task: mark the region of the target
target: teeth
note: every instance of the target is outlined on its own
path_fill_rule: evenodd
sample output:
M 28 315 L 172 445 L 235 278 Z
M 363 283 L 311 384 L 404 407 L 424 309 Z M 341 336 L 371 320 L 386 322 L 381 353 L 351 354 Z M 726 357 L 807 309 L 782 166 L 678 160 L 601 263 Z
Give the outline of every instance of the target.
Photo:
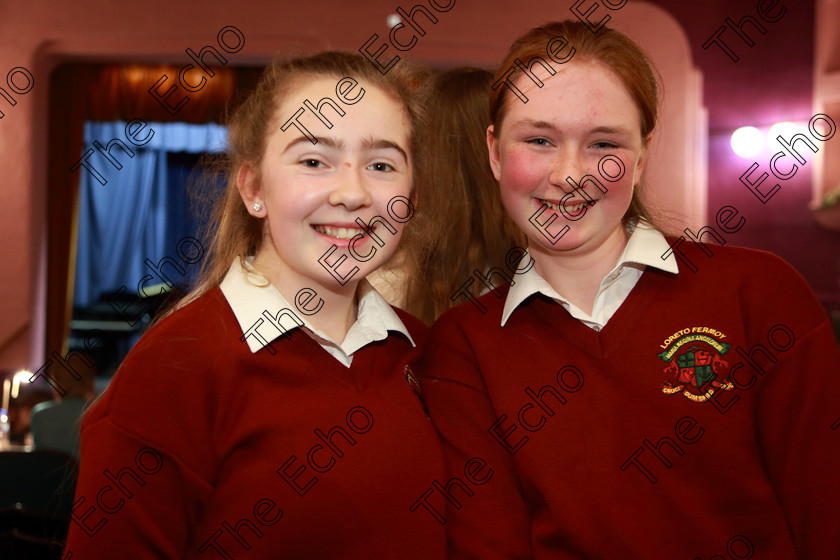
M 568 214 L 575 214 L 577 213 L 588 204 L 584 202 L 572 206 L 566 205 L 565 208 L 565 212 Z M 561 212 L 559 204 L 540 199 L 540 201 L 548 207 L 556 212 Z
M 575 214 L 580 211 L 580 210 L 586 206 L 586 203 L 582 203 L 572 206 L 566 206 L 566 212 L 570 214 Z
M 364 231 L 359 228 L 347 228 L 317 225 L 319 226 L 313 226 L 315 230 L 321 233 L 338 239 L 349 240 Z

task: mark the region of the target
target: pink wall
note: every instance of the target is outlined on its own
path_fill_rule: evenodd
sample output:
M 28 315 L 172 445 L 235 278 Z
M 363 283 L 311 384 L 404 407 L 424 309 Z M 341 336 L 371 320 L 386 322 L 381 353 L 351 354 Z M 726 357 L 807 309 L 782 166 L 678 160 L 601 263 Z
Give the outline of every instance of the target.
M 5 4 L 0 24 L 0 77 L 17 65 L 31 70 L 36 85 L 11 108 L 0 98 L 0 169 L 5 170 L 5 186 L 0 191 L 0 258 L 5 265 L 0 270 L 0 317 L 0 367 L 38 367 L 43 360 L 42 333 L 36 281 L 44 240 L 44 205 L 46 174 L 47 83 L 50 70 L 65 60 L 165 62 L 186 63 L 185 47 L 195 50 L 215 42 L 216 33 L 224 26 L 235 25 L 247 36 L 244 50 L 230 57 L 233 65 L 265 62 L 271 54 L 299 46 L 356 50 L 375 32 L 383 35 L 387 29 L 385 19 L 399 4 L 408 9 L 413 3 L 394 0 L 281 2 L 260 0 L 245 4 L 209 0 L 199 4 L 158 0 L 130 3 L 83 0 L 73 2 L 43 1 Z M 798 174 L 764 209 L 751 202 L 737 179 L 746 166 L 727 151 L 728 133 L 736 126 L 766 121 L 767 114 L 777 110 L 788 119 L 810 118 L 813 2 L 789 3 L 787 15 L 756 40 L 756 46 L 742 51 L 742 60 L 737 65 L 715 52 L 704 51 L 699 45 L 729 16 L 736 19 L 755 10 L 754 0 L 716 0 L 701 3 L 661 0 L 655 3 L 669 10 L 686 27 L 697 65 L 704 71 L 711 132 L 709 209 L 714 212 L 721 204 L 733 203 L 750 216 L 748 225 L 731 239 L 733 244 L 760 245 L 772 241 L 768 232 L 777 232 L 784 243 L 777 251 L 796 264 L 818 291 L 836 290 L 837 237 L 816 231 L 803 208 L 810 191 L 810 170 Z M 443 14 L 406 58 L 441 64 L 466 63 L 492 65 L 500 60 L 511 40 L 524 30 L 545 21 L 570 17 L 571 0 L 533 0 L 525 10 L 502 0 L 458 0 L 451 11 Z M 834 249 L 835 270 L 815 260 Z M 594 17 L 609 13 L 601 6 Z
M 754 161 L 760 165 L 753 178 L 768 170 L 769 158 L 781 148 L 776 146 L 749 160 L 734 155 L 729 145 L 731 133 L 740 126 L 750 125 L 762 128 L 779 121 L 808 121 L 813 115 L 814 1 L 780 2 L 770 13 L 775 14 L 783 7 L 787 10 L 778 22 L 768 24 L 756 15 L 756 1 L 704 2 L 702 7 L 677 0 L 660 0 L 655 2 L 670 12 L 683 24 L 693 48 L 695 63 L 704 73 L 705 103 L 709 110 L 709 172 L 708 223 L 713 225 L 715 212 L 723 205 L 733 205 L 748 220 L 743 229 L 734 234 L 724 236 L 728 243 L 772 251 L 792 263 L 803 275 L 817 294 L 827 299 L 836 299 L 840 293 L 840 233 L 826 231 L 815 225 L 807 208 L 812 195 L 813 154 L 806 149 L 804 156 L 808 162 L 789 181 L 766 181 L 762 189 L 779 183 L 782 189 L 764 205 L 738 180 Z M 730 31 L 721 36 L 740 59 L 736 64 L 715 45 L 704 51 L 702 45 L 728 17 L 736 23 L 748 13 L 765 26 L 766 34 L 744 26 L 756 45 L 749 47 Z M 840 115 L 829 115 L 836 122 L 840 123 Z M 836 136 L 828 142 L 840 142 L 840 136 Z

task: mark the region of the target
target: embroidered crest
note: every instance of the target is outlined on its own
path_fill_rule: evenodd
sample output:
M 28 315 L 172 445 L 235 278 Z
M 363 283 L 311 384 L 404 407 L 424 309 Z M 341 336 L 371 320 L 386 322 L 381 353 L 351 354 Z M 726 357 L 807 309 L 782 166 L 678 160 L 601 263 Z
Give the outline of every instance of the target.
M 657 355 L 667 364 L 662 370 L 665 376 L 661 391 L 668 395 L 682 392 L 683 396 L 695 402 L 705 402 L 718 390 L 729 391 L 734 388 L 729 378 L 724 376 L 728 371 L 728 363 L 721 357 L 729 351 L 731 345 L 720 340 L 727 336 L 718 330 L 706 327 L 694 327 L 683 329 L 673 334 L 659 346 L 665 350 Z

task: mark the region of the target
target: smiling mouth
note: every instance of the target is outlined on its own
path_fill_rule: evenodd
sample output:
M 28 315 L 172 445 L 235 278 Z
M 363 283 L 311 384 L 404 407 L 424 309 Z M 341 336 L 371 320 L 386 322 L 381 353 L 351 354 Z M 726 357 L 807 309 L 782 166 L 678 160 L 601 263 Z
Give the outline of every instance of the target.
M 566 204 L 564 209 L 566 214 L 574 215 L 581 211 L 588 203 L 585 201 L 574 205 L 570 205 Z M 558 213 L 561 213 L 560 203 L 556 202 L 549 201 L 544 199 L 536 198 L 537 202 L 546 206 L 550 209 Z M 592 202 L 591 205 L 595 205 L 595 202 Z
M 350 240 L 360 234 L 365 235 L 365 230 L 357 227 L 342 227 L 323 225 L 312 225 L 311 227 L 316 231 L 327 236 L 342 240 Z M 375 230 L 375 227 L 370 229 L 371 232 Z

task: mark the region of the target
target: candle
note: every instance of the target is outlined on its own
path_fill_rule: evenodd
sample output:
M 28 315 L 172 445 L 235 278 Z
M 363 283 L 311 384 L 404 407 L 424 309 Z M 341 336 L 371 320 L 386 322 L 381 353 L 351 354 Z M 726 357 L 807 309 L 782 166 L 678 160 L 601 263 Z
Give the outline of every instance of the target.
M 2 408 L 8 412 L 9 400 L 9 395 L 11 387 L 11 383 L 10 380 L 6 379 L 3 384 L 3 395 Z

